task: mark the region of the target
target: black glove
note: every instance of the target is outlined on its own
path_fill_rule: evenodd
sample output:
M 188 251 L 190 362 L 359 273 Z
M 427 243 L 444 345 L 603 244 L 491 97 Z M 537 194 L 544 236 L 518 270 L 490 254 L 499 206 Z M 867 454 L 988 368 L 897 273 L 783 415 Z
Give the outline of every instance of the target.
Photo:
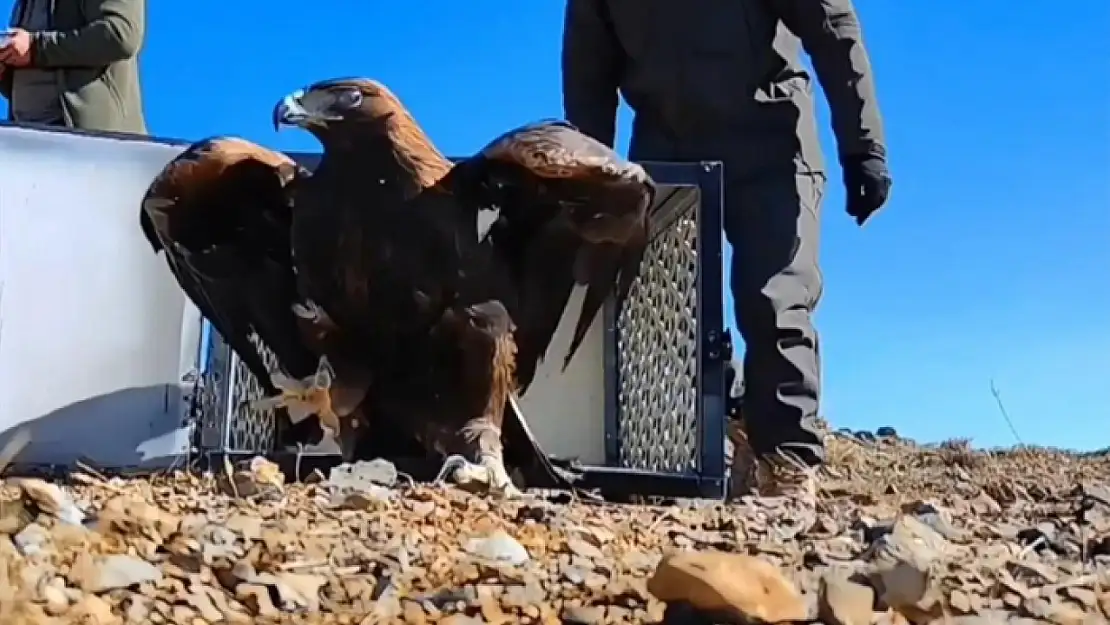
M 892 181 L 885 160 L 877 157 L 867 156 L 846 159 L 842 164 L 846 195 L 846 212 L 855 219 L 856 223 L 861 226 L 877 211 L 885 204 L 889 196 Z

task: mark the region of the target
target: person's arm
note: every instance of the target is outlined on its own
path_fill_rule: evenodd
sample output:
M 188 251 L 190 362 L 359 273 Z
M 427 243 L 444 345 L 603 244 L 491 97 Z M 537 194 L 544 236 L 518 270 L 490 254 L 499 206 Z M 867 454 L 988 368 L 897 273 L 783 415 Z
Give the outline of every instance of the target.
M 618 102 L 618 88 L 623 60 L 623 52 L 613 30 L 604 0 L 567 0 L 562 47 L 562 86 L 565 118 L 585 133 L 610 147 L 614 144 Z
M 811 59 L 819 81 L 828 98 L 840 159 L 873 157 L 885 159 L 886 153 L 883 125 L 878 106 L 869 58 L 865 49 L 859 20 L 851 0 L 771 0 L 781 20 L 800 40 Z
M 55 31 L 40 31 L 32 34 L 32 65 L 40 68 L 63 67 L 99 67 L 134 56 L 142 45 L 145 27 L 145 0 L 80 0 L 85 2 L 89 22 L 79 29 Z

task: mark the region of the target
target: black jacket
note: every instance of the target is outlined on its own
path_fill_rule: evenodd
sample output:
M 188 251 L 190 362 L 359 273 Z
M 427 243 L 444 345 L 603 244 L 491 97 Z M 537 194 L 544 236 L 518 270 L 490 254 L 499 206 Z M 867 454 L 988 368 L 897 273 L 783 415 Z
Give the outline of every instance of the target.
M 635 113 L 631 157 L 638 160 L 680 160 L 717 159 L 744 170 L 787 161 L 814 170 L 824 170 L 816 131 L 812 81 L 800 62 L 799 50 L 804 45 L 829 100 L 840 157 L 870 154 L 885 157 L 884 138 L 871 72 L 856 14 L 850 0 L 567 0 L 562 66 L 565 117 L 600 141 L 613 145 L 618 88 Z

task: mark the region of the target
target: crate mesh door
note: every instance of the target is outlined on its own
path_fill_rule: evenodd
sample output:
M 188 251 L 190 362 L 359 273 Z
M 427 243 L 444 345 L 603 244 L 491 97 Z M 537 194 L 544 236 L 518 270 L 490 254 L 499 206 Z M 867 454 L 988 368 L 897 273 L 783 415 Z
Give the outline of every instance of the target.
M 279 431 L 278 421 L 274 409 L 258 410 L 249 405 L 252 401 L 264 397 L 264 392 L 258 381 L 214 329 L 208 332 L 210 349 L 208 372 L 203 376 L 201 409 L 205 420 L 210 414 L 214 417 L 207 421 L 209 429 L 216 431 L 220 447 L 219 451 L 237 453 L 268 454 L 276 449 Z M 271 373 L 277 371 L 276 358 L 253 333 L 249 339 L 259 349 L 264 363 Z
M 672 201 L 680 201 L 682 206 L 669 206 L 666 200 L 654 212 L 654 232 L 637 277 L 627 297 L 620 304 L 616 315 L 617 419 L 620 467 L 671 473 L 691 474 L 697 470 L 699 443 L 697 387 L 698 347 L 698 207 L 695 194 L 681 201 L 675 193 Z

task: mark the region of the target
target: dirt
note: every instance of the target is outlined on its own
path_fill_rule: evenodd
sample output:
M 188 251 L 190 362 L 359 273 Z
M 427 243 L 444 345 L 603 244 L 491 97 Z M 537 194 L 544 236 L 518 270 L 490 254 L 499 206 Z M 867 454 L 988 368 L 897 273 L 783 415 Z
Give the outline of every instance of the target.
M 0 516 L 0 622 L 8 625 L 160 623 L 453 623 L 620 623 L 809 622 L 843 625 L 951 623 L 955 625 L 1107 623 L 1110 610 L 1110 458 L 1027 448 L 987 453 L 958 442 L 928 448 L 903 439 L 834 434 L 829 436 L 830 462 L 821 472 L 819 506 L 813 515 L 785 500 L 746 498 L 733 504 L 689 501 L 652 506 L 553 502 L 538 495 L 525 501 L 500 501 L 467 493 L 454 487 L 411 484 L 384 462 L 363 463 L 288 485 L 276 467 L 260 459 L 216 476 L 181 473 L 141 479 L 110 479 L 91 472 L 76 472 L 64 486 L 28 479 L 6 479 Z

